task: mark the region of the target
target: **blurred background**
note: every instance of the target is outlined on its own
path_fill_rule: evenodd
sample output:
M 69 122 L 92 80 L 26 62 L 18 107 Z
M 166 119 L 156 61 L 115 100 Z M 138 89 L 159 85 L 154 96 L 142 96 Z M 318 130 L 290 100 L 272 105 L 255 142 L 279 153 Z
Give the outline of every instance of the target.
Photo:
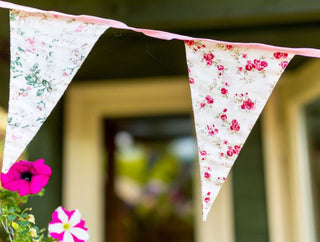
M 30 203 L 40 226 L 46 227 L 52 212 L 58 205 L 74 206 L 83 211 L 84 219 L 90 216 L 90 210 L 102 211 L 89 219 L 89 228 L 93 233 L 91 242 L 145 242 L 172 241 L 181 242 L 320 242 L 320 80 L 320 62 L 315 59 L 297 56 L 292 60 L 247 141 L 228 179 L 227 187 L 213 208 L 207 223 L 202 223 L 199 200 L 199 183 L 193 121 L 188 85 L 184 46 L 181 41 L 165 41 L 150 38 L 137 33 L 123 30 L 109 29 L 102 35 L 63 97 L 25 152 L 26 159 L 33 160 L 43 157 L 52 168 L 53 173 L 44 197 L 31 199 Z M 119 20 L 133 27 L 158 29 L 192 36 L 239 42 L 257 42 L 281 46 L 320 48 L 320 2 L 316 0 L 243 0 L 239 1 L 203 0 L 107 0 L 72 0 L 22 1 L 14 0 L 15 3 L 47 10 L 54 10 L 72 14 L 84 14 Z M 8 11 L 0 9 L 0 135 L 1 150 L 3 142 L 9 90 L 9 24 Z M 116 92 L 118 84 L 129 97 L 140 87 L 155 82 L 155 86 L 139 94 L 150 107 L 128 99 L 126 106 L 116 112 L 108 112 L 108 106 L 117 101 L 106 94 L 98 99 L 106 106 L 101 112 L 81 105 L 85 98 L 91 106 L 96 104 L 96 94 L 85 90 L 98 90 L 105 87 Z M 179 102 L 172 96 L 164 96 L 161 108 L 152 108 L 155 101 L 151 96 L 157 96 L 161 101 L 162 89 L 170 91 L 171 85 L 175 83 L 185 91 L 177 94 Z M 95 119 L 97 139 L 91 142 L 90 122 L 86 118 L 92 114 Z M 98 181 L 100 195 L 88 197 L 91 181 Z M 82 161 L 71 159 L 73 153 L 87 152 L 92 158 Z M 100 167 L 101 177 L 89 172 L 90 165 Z M 82 184 L 76 182 L 75 175 L 81 178 Z M 87 149 L 98 145 L 99 149 Z M 83 129 L 68 129 L 75 126 Z M 78 195 L 84 199 L 76 199 Z

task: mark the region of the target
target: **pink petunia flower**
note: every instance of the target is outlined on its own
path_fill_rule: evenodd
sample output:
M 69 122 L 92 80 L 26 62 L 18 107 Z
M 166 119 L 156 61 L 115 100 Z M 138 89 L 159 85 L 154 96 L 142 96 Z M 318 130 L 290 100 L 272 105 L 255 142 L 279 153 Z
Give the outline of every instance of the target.
M 44 164 L 44 159 L 39 159 L 33 162 L 20 160 L 20 161 L 13 164 L 7 173 L 1 173 L 1 179 L 2 187 L 8 190 L 13 191 L 18 191 L 19 196 L 24 196 L 30 194 L 35 194 L 40 192 L 43 187 L 47 185 L 48 182 L 51 175 L 51 168 L 47 165 Z
M 77 210 L 68 211 L 63 207 L 59 206 L 53 213 L 52 216 L 52 220 L 49 224 L 48 230 L 49 234 L 52 238 L 58 239 L 59 241 L 76 242 L 83 242 L 89 240 L 89 235 L 87 231 L 88 230 L 85 226 L 85 221 L 81 219 L 81 213 Z

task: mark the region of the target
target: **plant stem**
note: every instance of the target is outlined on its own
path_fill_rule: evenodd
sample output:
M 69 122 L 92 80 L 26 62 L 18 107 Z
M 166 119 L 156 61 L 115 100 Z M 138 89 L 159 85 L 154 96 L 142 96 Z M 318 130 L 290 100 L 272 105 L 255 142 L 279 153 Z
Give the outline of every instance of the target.
M 9 226 L 7 224 L 7 218 L 5 222 L 2 220 L 1 219 L 1 223 L 4 229 L 7 233 L 9 237 L 10 242 L 14 241 L 13 240 L 13 238 L 12 231 L 10 231 L 11 227 L 10 229 Z

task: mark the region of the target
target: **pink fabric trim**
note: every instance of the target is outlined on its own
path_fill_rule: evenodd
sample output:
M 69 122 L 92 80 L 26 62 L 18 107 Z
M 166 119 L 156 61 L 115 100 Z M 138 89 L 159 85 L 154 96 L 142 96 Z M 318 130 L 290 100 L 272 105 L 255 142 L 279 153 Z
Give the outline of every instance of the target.
M 11 3 L 10 2 L 0 1 L 0 8 L 12 9 L 29 12 L 36 13 L 52 14 L 58 17 L 60 16 L 63 17 L 72 18 L 83 21 L 93 23 L 110 26 L 114 28 L 131 30 L 136 32 L 140 32 L 150 37 L 167 40 L 177 39 L 180 40 L 203 40 L 215 43 L 230 44 L 248 48 L 252 48 L 273 51 L 277 51 L 291 53 L 295 55 L 300 55 L 310 57 L 320 57 L 320 50 L 311 48 L 293 48 L 281 47 L 263 44 L 255 43 L 245 43 L 231 42 L 219 41 L 211 39 L 196 38 L 162 31 L 148 29 L 144 29 L 131 27 L 119 21 L 92 16 L 84 15 L 72 15 L 59 12 L 51 11 L 46 11 L 24 6 Z

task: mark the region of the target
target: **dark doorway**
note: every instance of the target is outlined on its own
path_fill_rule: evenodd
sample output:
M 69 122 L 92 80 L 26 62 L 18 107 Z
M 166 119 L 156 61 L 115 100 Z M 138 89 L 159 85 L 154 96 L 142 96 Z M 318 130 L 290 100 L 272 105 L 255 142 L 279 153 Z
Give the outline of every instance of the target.
M 107 242 L 158 242 L 162 241 L 171 242 L 194 242 L 192 190 L 194 163 L 196 152 L 196 145 L 193 135 L 193 123 L 189 115 L 178 116 L 161 116 L 132 118 L 110 119 L 105 120 L 106 174 L 106 214 L 105 218 L 106 225 L 105 236 Z

